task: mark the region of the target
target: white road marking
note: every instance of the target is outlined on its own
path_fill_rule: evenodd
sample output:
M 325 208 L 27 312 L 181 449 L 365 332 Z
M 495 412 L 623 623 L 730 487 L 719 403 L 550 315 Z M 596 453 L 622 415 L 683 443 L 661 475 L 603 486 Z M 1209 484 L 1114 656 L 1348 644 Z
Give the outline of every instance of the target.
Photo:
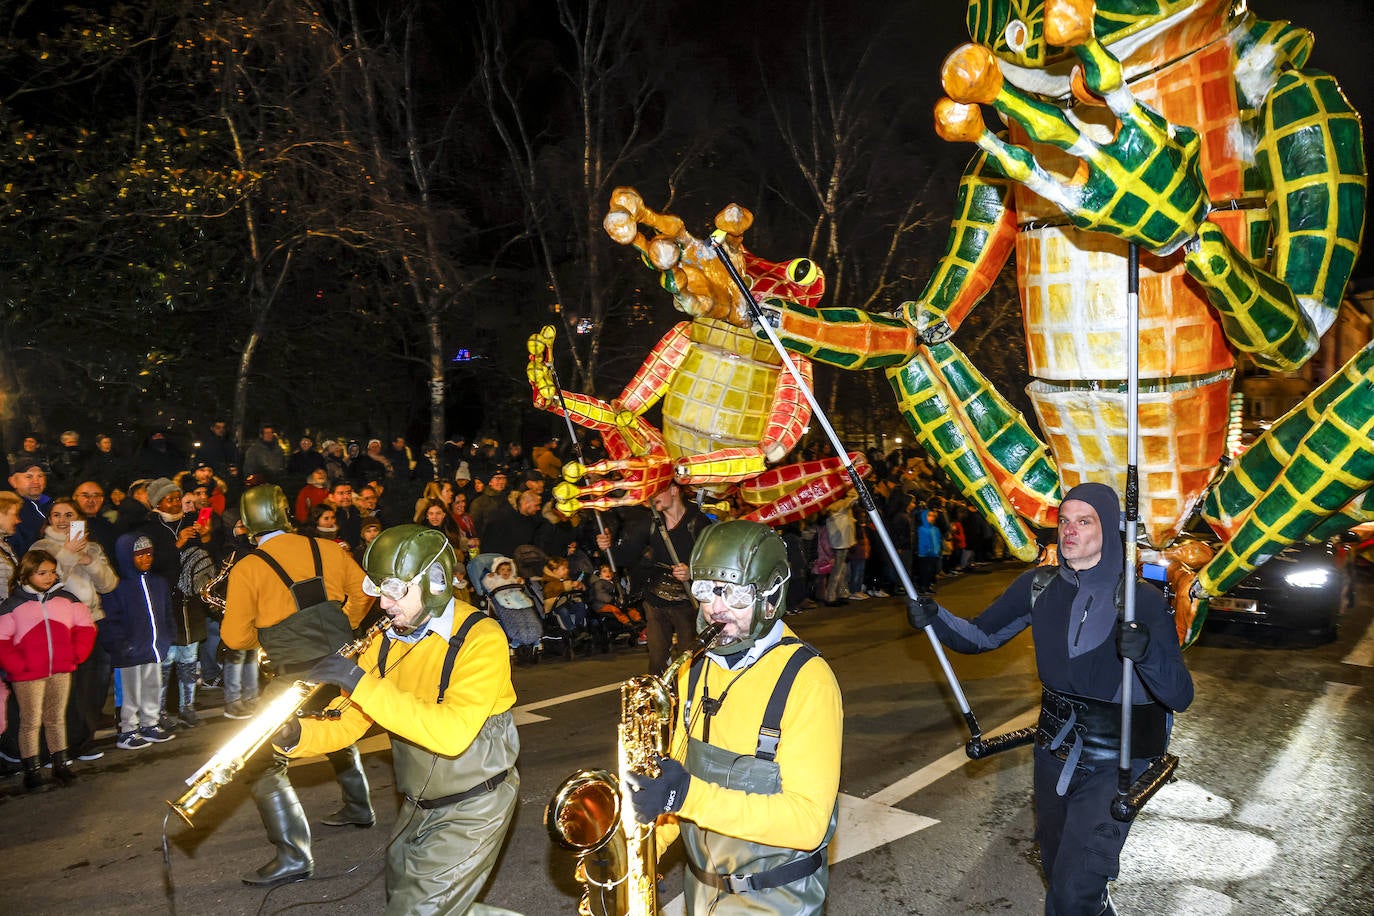
M 839 821 L 829 849 L 829 863 L 833 865 L 940 823 L 933 819 L 896 808 L 897 804 L 970 761 L 961 747 L 864 799 L 840 793 L 839 798 Z M 988 734 L 998 734 L 1032 724 L 1037 720 L 1039 711 L 1037 706 L 994 729 Z M 663 916 L 685 916 L 685 897 L 681 894 L 662 908 Z
M 546 699 L 515 707 L 512 711 L 517 726 L 540 722 L 549 721 L 548 717 L 533 714 L 533 710 L 542 709 L 620 689 L 624 681 L 617 681 L 612 683 Z
M 1373 622 L 1362 637 L 1342 661 L 1346 664 L 1367 667 L 1374 667 L 1374 624 Z
M 609 692 L 620 688 L 622 682 L 616 682 L 523 705 L 512 709 L 514 721 L 517 726 L 549 721 L 549 717 L 534 714 L 532 710 L 547 708 L 576 700 Z M 390 746 L 389 737 L 385 732 L 365 739 L 357 744 L 360 753 L 364 754 L 387 750 Z M 290 766 L 297 766 L 326 761 L 324 756 L 294 759 L 290 762 Z
M 895 805 L 946 775 L 955 771 L 970 761 L 962 747 L 951 752 L 869 797 L 869 801 L 885 805 Z M 1034 724 L 1038 720 L 1039 707 L 1035 707 L 990 731 L 987 735 L 1000 734 Z

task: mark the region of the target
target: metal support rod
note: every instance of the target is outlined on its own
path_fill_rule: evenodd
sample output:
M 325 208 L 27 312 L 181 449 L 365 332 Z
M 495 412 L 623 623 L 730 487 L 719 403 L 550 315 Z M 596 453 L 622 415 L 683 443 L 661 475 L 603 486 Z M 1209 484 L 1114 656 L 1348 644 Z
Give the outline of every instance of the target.
M 1126 308 L 1127 416 L 1127 473 L 1125 499 L 1125 588 L 1121 627 L 1127 626 L 1135 620 L 1135 590 L 1137 559 L 1137 528 L 1139 512 L 1138 453 L 1139 425 L 1138 407 L 1139 393 L 1138 339 L 1139 331 L 1139 246 L 1133 242 L 1128 245 L 1127 295 Z M 1125 797 L 1131 789 L 1131 759 L 1132 697 L 1134 676 L 1132 659 L 1122 658 L 1121 737 L 1118 780 L 1118 797 Z
M 580 440 L 575 425 L 572 421 L 563 393 L 563 389 L 556 370 L 554 355 L 550 346 L 550 357 L 548 365 L 561 411 L 571 439 L 571 443 L 579 466 L 583 468 L 585 473 L 586 463 Z M 610 550 L 603 552 L 614 576 L 618 575 L 617 566 Z M 606 532 L 599 510 L 593 509 L 593 515 L 600 535 Z
M 916 591 L 908 573 L 892 541 L 870 493 L 856 469 L 845 448 L 800 372 L 725 250 L 718 231 L 711 236 L 710 244 L 731 278 L 743 296 L 751 316 L 773 345 L 811 409 L 813 417 L 826 433 L 832 447 L 845 469 L 897 575 L 909 599 L 915 600 Z M 973 748 L 981 747 L 982 739 L 980 728 L 932 625 L 927 625 L 924 630 L 971 734 L 969 754 L 973 756 Z

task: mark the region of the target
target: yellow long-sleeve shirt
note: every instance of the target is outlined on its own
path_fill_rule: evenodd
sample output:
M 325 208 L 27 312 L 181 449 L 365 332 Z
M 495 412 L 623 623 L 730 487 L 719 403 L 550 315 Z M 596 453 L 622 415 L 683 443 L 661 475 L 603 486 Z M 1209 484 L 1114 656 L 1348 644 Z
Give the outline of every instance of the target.
M 418 746 L 446 757 L 457 757 L 467 750 L 488 718 L 513 708 L 516 696 L 512 683 L 507 639 L 497 621 L 487 618 L 473 625 L 457 657 L 442 705 L 436 701 L 448 642 L 444 635 L 431 633 L 413 644 L 393 640 L 389 648 L 385 677 L 376 674 L 378 656 L 384 637 L 376 638 L 356 662 L 366 673 L 353 692 L 330 703 L 342 713 L 338 719 L 302 719 L 301 741 L 287 753 L 292 757 L 307 757 L 345 748 L 363 736 L 373 722 Z M 456 602 L 454 618 L 456 628 L 475 609 Z
M 823 659 L 816 658 L 803 665 L 790 691 L 780 727 L 781 735 L 776 758 L 781 778 L 781 792 L 769 796 L 728 789 L 694 777 L 678 816 L 717 833 L 771 846 L 808 850 L 820 845 L 826 834 L 838 793 L 843 723 L 842 697 L 834 675 Z M 691 701 L 691 737 L 704 741 L 705 715 L 701 710 L 704 691 L 717 700 L 738 675 L 718 713 L 711 719 L 709 744 L 743 755 L 754 755 L 765 708 L 782 669 L 798 646 L 782 646 L 766 653 L 741 675 L 707 660 Z M 682 761 L 686 746 L 686 730 L 681 720 L 674 725 L 672 747 L 676 758 Z M 676 837 L 678 827 L 669 821 L 660 826 L 657 846 L 665 849 Z M 689 672 L 685 667 L 679 675 L 678 696 L 686 698 Z M 796 636 L 784 626 L 783 638 Z
M 297 611 L 294 599 L 277 574 L 259 557 L 249 555 L 237 560 L 230 572 L 226 596 L 226 607 L 221 629 L 221 640 L 230 649 L 250 649 L 259 646 L 257 631 L 285 620 Z M 322 573 L 327 598 L 340 602 L 352 626 L 356 627 L 364 618 L 373 600 L 362 591 L 363 571 L 351 555 L 334 542 L 316 539 L 320 550 Z M 300 581 L 314 577 L 314 567 L 308 538 L 301 535 L 285 533 L 268 538 L 259 548 L 276 560 L 293 580 Z

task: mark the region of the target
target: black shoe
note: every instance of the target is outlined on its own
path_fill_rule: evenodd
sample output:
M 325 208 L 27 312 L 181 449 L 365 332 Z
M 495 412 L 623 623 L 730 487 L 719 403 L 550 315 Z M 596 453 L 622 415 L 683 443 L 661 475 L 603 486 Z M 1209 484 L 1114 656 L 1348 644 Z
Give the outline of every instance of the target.
M 69 753 L 65 749 L 53 753 L 52 758 L 53 779 L 61 786 L 70 786 L 76 779 L 76 775 L 71 768 Z
M 42 789 L 45 783 L 38 756 L 22 759 L 22 764 L 24 776 L 24 787 L 26 792 L 32 792 Z

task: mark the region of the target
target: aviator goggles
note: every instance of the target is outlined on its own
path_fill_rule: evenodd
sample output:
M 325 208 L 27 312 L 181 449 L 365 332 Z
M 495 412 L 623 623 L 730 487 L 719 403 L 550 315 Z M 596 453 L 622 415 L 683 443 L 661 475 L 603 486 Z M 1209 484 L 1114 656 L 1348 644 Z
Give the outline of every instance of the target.
M 398 602 L 404 599 L 412 586 L 418 584 L 441 554 L 442 550 L 420 566 L 420 572 L 407 581 L 394 576 L 384 578 L 380 583 L 375 582 L 371 576 L 363 576 L 362 589 L 365 594 L 372 597 L 385 597 L 394 602 Z
M 364 577 L 362 584 L 362 589 L 365 594 L 372 597 L 385 597 L 392 601 L 397 602 L 402 601 L 412 586 L 418 583 L 424 574 L 423 570 L 421 573 L 409 580 L 403 580 L 397 577 L 388 577 L 383 579 L 380 584 L 376 583 L 369 577 Z
M 721 582 L 713 580 L 693 580 L 691 584 L 691 594 L 700 603 L 709 604 L 717 597 L 721 598 L 727 608 L 734 610 L 742 610 L 752 607 L 757 593 L 756 587 L 752 584 L 737 584 Z

